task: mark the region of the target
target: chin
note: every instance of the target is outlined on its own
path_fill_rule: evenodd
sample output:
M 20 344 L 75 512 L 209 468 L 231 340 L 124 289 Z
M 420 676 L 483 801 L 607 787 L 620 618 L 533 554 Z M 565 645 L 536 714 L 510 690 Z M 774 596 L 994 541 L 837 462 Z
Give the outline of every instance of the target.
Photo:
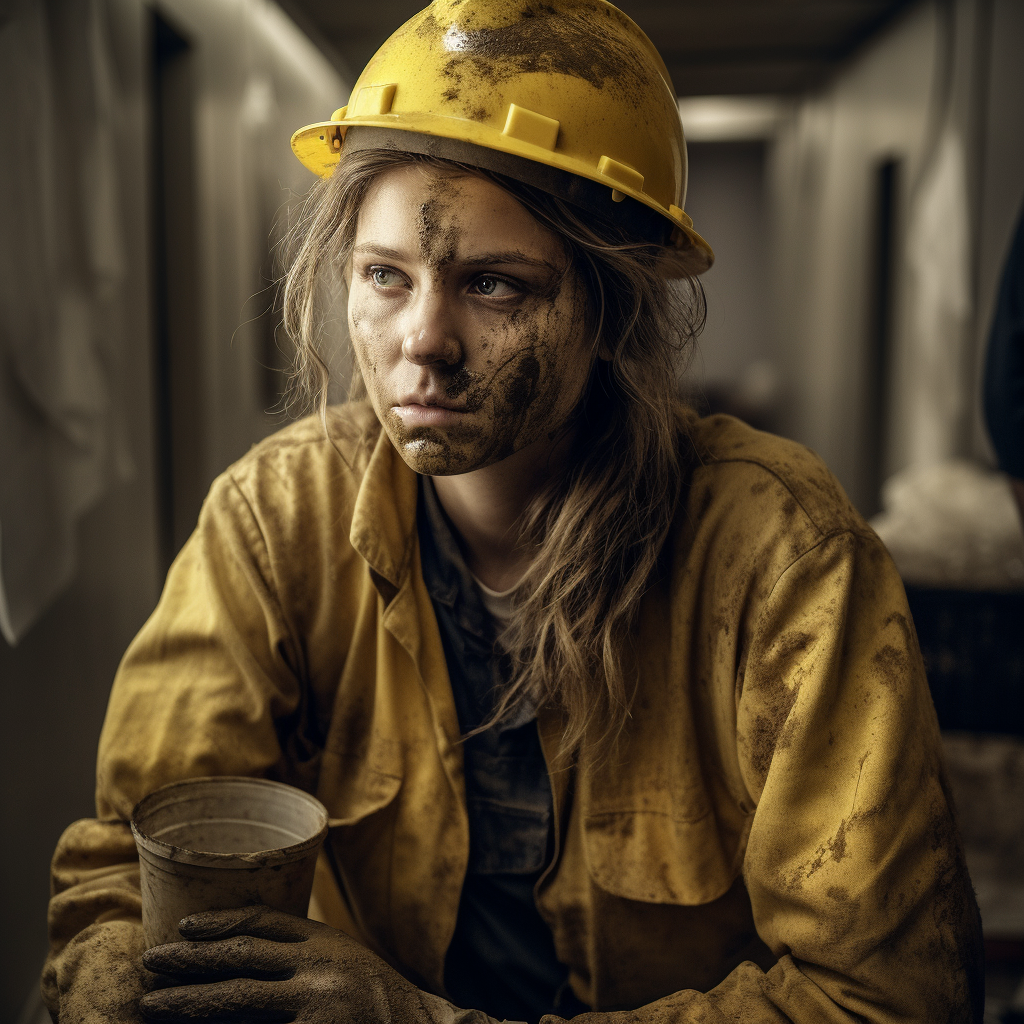
M 477 467 L 472 461 L 461 458 L 452 450 L 452 446 L 444 438 L 428 437 L 400 438 L 392 436 L 392 442 L 406 464 L 416 472 L 422 475 L 440 476 L 455 475 L 468 472 Z
M 513 452 L 505 449 L 497 443 L 488 446 L 472 445 L 462 445 L 437 431 L 419 433 L 413 437 L 389 432 L 392 443 L 408 466 L 420 475 L 441 476 L 453 476 L 469 473 L 500 462 Z

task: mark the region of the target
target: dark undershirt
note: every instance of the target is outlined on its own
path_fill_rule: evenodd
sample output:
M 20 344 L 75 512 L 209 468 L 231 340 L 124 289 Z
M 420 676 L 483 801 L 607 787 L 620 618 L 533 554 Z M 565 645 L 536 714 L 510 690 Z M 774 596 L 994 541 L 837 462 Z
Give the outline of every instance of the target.
M 568 970 L 557 960 L 551 932 L 536 908 L 533 888 L 553 854 L 553 808 L 550 784 L 536 725 L 535 708 L 525 707 L 514 715 L 464 742 L 465 783 L 470 832 L 470 853 L 455 932 L 446 957 L 445 982 L 449 996 L 458 1006 L 482 1010 L 498 1020 L 536 1022 L 547 1012 L 569 1017 L 588 1009 L 573 994 L 567 983 Z M 483 723 L 493 711 L 495 697 L 503 682 L 503 665 L 495 644 L 496 627 L 462 558 L 450 526 L 428 478 L 421 478 L 418 524 L 423 576 L 436 613 L 461 730 L 465 734 Z

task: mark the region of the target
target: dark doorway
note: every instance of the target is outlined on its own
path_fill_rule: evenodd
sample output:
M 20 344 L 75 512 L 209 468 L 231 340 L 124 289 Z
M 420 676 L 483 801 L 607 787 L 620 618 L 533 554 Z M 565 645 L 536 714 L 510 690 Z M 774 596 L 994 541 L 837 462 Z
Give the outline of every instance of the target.
M 194 52 L 186 36 L 157 12 L 152 15 L 152 172 L 153 186 L 152 231 L 154 286 L 155 396 L 160 554 L 165 571 L 193 528 L 205 491 L 203 468 L 204 412 L 200 337 L 199 284 L 197 269 L 197 214 L 194 139 Z
M 888 434 L 890 383 L 893 354 L 893 323 L 895 288 L 895 250 L 897 223 L 897 201 L 900 176 L 900 162 L 894 159 L 885 159 L 874 170 L 873 224 L 869 249 L 869 270 L 870 302 L 865 372 L 864 449 L 865 494 L 870 496 L 870 505 L 861 510 L 867 517 L 881 510 L 881 487 L 886 474 L 886 455 Z

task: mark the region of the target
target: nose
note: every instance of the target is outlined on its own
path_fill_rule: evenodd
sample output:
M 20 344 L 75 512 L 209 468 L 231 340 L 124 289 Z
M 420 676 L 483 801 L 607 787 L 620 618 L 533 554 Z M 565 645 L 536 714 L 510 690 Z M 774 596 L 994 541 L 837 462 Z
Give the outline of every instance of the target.
M 432 288 L 423 290 L 408 309 L 402 346 L 402 353 L 406 360 L 417 365 L 428 365 L 438 363 L 454 366 L 463 359 L 462 347 L 449 305 L 440 289 Z

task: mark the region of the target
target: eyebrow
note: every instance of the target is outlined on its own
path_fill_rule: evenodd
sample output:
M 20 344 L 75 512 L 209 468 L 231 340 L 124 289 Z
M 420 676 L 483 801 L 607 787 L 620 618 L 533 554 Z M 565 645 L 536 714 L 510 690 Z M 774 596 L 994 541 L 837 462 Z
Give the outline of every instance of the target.
M 470 266 L 505 265 L 521 265 L 535 267 L 557 273 L 559 268 L 547 260 L 530 256 L 518 250 L 508 250 L 469 256 L 459 261 L 463 265 Z
M 407 254 L 401 251 L 393 248 L 367 243 L 354 247 L 353 253 L 357 255 L 370 255 L 385 259 L 400 261 L 407 258 Z
M 501 265 L 517 265 L 533 267 L 555 273 L 559 273 L 561 269 L 547 260 L 531 256 L 519 250 L 505 250 L 474 255 L 453 261 L 460 265 L 471 267 Z M 410 258 L 407 253 L 393 248 L 372 243 L 364 243 L 353 250 L 356 255 L 368 255 L 390 260 L 400 261 Z

